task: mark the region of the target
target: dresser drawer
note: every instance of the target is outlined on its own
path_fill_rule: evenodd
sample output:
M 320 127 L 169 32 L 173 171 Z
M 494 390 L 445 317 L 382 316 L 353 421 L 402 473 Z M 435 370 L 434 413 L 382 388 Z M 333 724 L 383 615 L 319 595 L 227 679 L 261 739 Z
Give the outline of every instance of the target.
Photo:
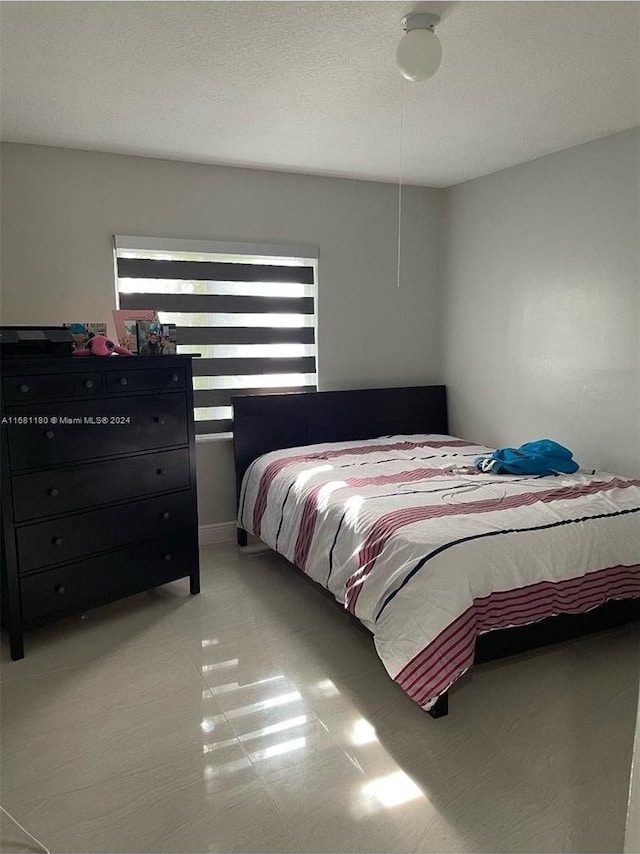
M 152 390 L 167 390 L 172 388 L 179 389 L 185 387 L 185 372 L 183 368 L 159 368 L 140 370 L 126 370 L 109 372 L 106 379 L 107 393 L 121 393 Z
M 34 400 L 46 400 L 70 397 L 92 397 L 104 392 L 102 372 L 88 372 L 16 376 L 7 376 L 2 379 L 4 400 L 8 403 L 27 402 Z
M 86 555 L 124 546 L 183 530 L 195 525 L 195 508 L 191 491 L 144 499 L 140 501 L 24 526 L 17 529 L 16 535 L 19 572 L 25 572 L 55 564 L 79 559 Z
M 185 393 L 167 393 L 126 398 L 120 397 L 52 405 L 11 407 L 11 416 L 48 418 L 47 424 L 13 424 L 7 427 L 11 469 L 35 468 L 103 456 L 117 455 L 128 452 L 186 443 L 188 439 L 187 405 Z
M 80 562 L 22 577 L 20 583 L 23 622 L 35 621 L 61 613 L 82 610 L 102 601 L 117 598 L 147 589 L 190 574 L 197 571 L 197 537 L 194 530 L 193 535 L 167 537 L 116 551 Z
M 16 522 L 85 509 L 87 505 L 96 506 L 160 492 L 179 490 L 190 486 L 189 453 L 187 448 L 115 460 L 61 468 L 48 471 L 14 476 L 12 480 L 14 515 Z

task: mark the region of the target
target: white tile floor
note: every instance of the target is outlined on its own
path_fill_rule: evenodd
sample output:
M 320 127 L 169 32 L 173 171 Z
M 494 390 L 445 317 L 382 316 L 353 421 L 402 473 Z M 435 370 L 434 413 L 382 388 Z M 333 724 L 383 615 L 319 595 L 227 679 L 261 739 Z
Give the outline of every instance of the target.
M 419 852 L 622 851 L 638 682 L 638 629 L 626 628 L 478 668 L 451 691 L 451 716 L 435 721 L 413 704 L 386 675 L 369 639 L 277 556 L 224 546 L 202 550 L 202 595 L 190 598 L 186 580 L 27 634 L 25 660 L 11 664 L 4 638 L 2 650 L 2 804 L 53 852 L 269 852 Z M 36 850 L 11 821 L 2 820 L 2 852 Z

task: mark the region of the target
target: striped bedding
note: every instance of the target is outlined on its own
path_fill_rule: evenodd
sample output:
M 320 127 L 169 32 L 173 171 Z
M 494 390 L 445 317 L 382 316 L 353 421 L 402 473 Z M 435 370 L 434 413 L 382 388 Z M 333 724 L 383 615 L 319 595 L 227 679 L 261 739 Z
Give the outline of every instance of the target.
M 555 614 L 586 611 L 608 600 L 640 596 L 640 481 L 601 472 L 543 477 L 479 474 L 471 467 L 474 457 L 492 450 L 448 435 L 412 435 L 308 446 L 269 453 L 252 463 L 242 483 L 238 522 L 328 590 L 373 633 L 376 649 L 391 677 L 426 710 L 473 664 L 475 637 L 489 630 L 530 623 Z

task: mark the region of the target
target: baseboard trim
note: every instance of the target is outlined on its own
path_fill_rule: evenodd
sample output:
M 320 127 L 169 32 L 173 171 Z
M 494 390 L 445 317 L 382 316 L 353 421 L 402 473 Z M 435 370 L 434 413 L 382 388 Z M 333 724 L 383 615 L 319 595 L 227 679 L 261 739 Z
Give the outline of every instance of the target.
M 230 521 L 199 526 L 199 542 L 200 546 L 219 544 L 236 543 L 236 521 Z

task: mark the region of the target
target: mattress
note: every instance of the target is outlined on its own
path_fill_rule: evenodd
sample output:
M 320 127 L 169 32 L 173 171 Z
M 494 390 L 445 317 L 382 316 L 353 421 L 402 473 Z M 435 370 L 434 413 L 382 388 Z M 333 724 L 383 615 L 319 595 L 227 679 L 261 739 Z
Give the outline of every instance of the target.
M 476 636 L 492 630 L 531 623 L 556 614 L 585 612 L 609 600 L 640 597 L 640 481 L 600 471 L 543 477 L 482 474 L 473 469 L 473 458 L 493 450 L 455 437 L 428 434 L 314 445 L 272 452 L 254 461 L 245 474 L 240 494 L 238 523 L 328 590 L 372 632 L 377 652 L 390 676 L 426 710 L 473 664 Z

